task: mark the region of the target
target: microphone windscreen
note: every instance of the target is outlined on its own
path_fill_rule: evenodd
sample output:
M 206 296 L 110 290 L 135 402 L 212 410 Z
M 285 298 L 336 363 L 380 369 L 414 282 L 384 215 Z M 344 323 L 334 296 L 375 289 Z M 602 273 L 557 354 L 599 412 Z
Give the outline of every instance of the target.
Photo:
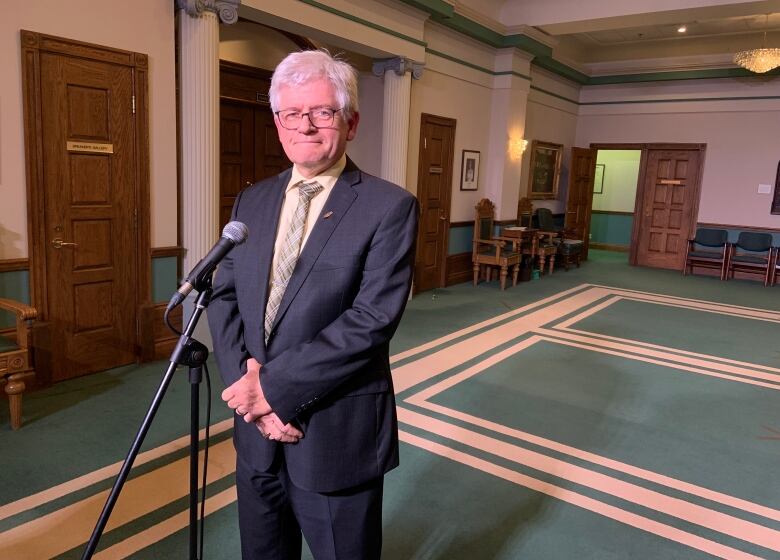
M 244 242 L 248 236 L 248 228 L 244 223 L 237 221 L 230 221 L 223 229 L 222 236 L 230 240 L 238 245 Z

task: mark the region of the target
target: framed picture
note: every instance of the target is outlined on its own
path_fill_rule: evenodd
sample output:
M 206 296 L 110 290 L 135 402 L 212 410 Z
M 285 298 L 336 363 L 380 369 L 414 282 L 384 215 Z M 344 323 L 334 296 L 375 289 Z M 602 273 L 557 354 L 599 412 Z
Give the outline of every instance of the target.
M 776 176 L 776 180 L 774 189 L 773 200 L 771 208 L 771 214 L 780 214 L 780 160 L 778 164 Z
M 464 191 L 476 191 L 478 187 L 480 153 L 479 151 L 463 150 L 462 155 L 462 163 L 460 189 Z
M 595 168 L 594 183 L 593 194 L 603 194 L 604 183 L 605 164 L 596 164 Z
M 533 199 L 557 199 L 559 178 L 563 149 L 562 145 L 543 141 L 533 140 L 531 147 L 531 156 L 529 170 L 528 198 Z

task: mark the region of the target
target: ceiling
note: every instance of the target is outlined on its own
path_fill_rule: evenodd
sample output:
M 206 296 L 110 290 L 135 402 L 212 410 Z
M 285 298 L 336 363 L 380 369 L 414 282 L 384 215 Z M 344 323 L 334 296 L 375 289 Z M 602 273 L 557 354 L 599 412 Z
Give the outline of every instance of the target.
M 735 51 L 762 46 L 766 31 L 766 46 L 780 47 L 780 0 L 748 1 L 694 0 L 493 0 L 448 0 L 458 13 L 502 34 L 525 34 L 552 47 L 554 58 L 589 74 L 605 71 L 622 72 L 632 69 L 653 70 L 734 66 L 731 60 Z M 687 30 L 683 33 L 677 31 L 683 24 Z

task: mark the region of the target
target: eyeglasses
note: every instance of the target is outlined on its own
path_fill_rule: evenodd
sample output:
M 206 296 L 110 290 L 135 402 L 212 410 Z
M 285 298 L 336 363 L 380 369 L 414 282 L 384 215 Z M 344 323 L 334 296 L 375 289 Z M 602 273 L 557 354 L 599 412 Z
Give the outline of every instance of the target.
M 310 124 L 316 128 L 325 128 L 331 126 L 334 120 L 335 114 L 344 108 L 334 109 L 327 107 L 313 109 L 304 113 L 294 109 L 277 111 L 274 113 L 277 117 L 282 127 L 289 130 L 293 130 L 298 128 L 304 116 L 308 117 Z

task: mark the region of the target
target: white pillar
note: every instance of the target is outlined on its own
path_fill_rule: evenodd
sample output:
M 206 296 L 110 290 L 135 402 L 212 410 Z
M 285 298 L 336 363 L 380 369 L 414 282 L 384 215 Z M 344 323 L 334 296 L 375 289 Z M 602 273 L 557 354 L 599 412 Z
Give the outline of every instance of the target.
M 373 73 L 384 78 L 384 93 L 382 138 L 381 177 L 391 182 L 406 188 L 407 161 L 409 126 L 411 83 L 411 78 L 420 79 L 422 72 L 423 65 L 398 57 L 390 59 L 375 61 L 373 65 Z
M 181 170 L 182 246 L 184 250 L 183 270 L 185 275 L 203 258 L 218 238 L 219 158 L 219 20 L 229 23 L 237 21 L 239 0 L 176 0 L 178 32 Z M 192 297 L 184 304 L 185 320 L 192 310 Z M 203 339 L 205 330 L 199 329 L 199 336 Z

